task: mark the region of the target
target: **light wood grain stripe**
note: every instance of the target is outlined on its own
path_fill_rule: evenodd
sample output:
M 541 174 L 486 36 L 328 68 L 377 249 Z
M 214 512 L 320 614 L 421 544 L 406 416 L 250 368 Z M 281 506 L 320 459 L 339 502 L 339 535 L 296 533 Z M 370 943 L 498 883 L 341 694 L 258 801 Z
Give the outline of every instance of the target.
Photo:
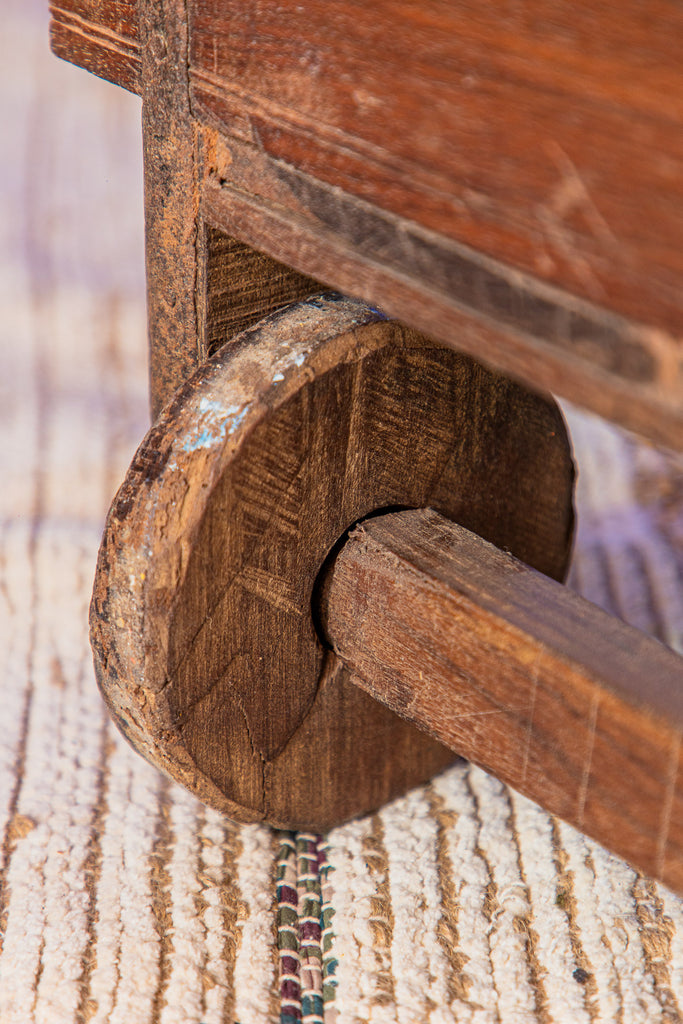
M 656 885 L 655 889 L 661 903 L 663 918 L 663 924 L 669 937 L 669 975 L 671 991 L 678 1007 L 683 1011 L 683 902 L 663 886 Z
M 173 797 L 170 808 L 170 825 L 172 832 L 171 856 L 167 867 L 170 883 L 171 948 L 169 954 L 169 974 L 160 1014 L 160 1024 L 199 1024 L 202 1015 L 203 931 L 198 902 L 199 843 L 198 838 L 202 821 L 202 810 L 197 799 L 173 786 Z
M 202 1019 L 205 1024 L 221 1024 L 231 1014 L 234 1003 L 233 979 L 234 961 L 234 946 L 228 945 L 235 922 L 235 915 L 231 904 L 234 882 L 232 864 L 235 853 L 237 831 L 217 813 L 207 808 L 204 812 L 203 826 L 199 837 L 201 861 L 198 879 L 200 886 L 199 909 L 204 930 L 204 960 L 202 970 Z
M 84 868 L 84 877 L 88 895 L 86 926 L 86 940 L 82 957 L 82 970 L 79 980 L 80 993 L 77 1013 L 86 1024 L 91 1019 L 96 1008 L 90 997 L 90 990 L 92 971 L 95 964 L 97 905 L 97 891 L 101 882 L 102 860 L 102 851 L 101 840 L 107 808 L 106 798 L 109 770 L 109 757 L 112 750 L 112 745 L 109 735 L 110 724 L 103 718 L 100 735 L 100 755 L 96 770 L 97 787 L 90 825 L 90 832 Z
M 582 975 L 576 975 L 579 965 L 574 953 L 563 893 L 553 842 L 553 820 L 540 807 L 512 791 L 510 797 L 514 818 L 513 831 L 519 852 L 520 870 L 529 895 L 529 912 L 525 922 L 529 938 L 529 953 L 533 968 L 533 980 L 540 1006 L 539 1019 L 553 1021 L 568 1015 L 578 1024 L 588 1024 L 590 1017 L 586 1004 L 586 990 Z
M 237 877 L 241 896 L 239 920 L 240 937 L 234 971 L 235 999 L 235 1021 L 266 1021 L 269 1015 L 272 991 L 277 985 L 271 953 L 274 939 L 275 899 L 274 884 L 274 854 L 269 830 L 262 826 L 248 825 L 241 828 L 241 848 L 237 863 Z
M 457 896 L 458 947 L 456 956 L 460 966 L 455 997 L 449 1006 L 456 1019 L 489 1021 L 497 1018 L 497 1000 L 493 979 L 489 937 L 491 894 L 489 888 L 490 874 L 479 844 L 479 825 L 472 793 L 467 780 L 468 766 L 463 762 L 434 780 L 433 787 L 436 795 L 441 801 L 442 812 L 454 818 L 444 837 L 452 872 L 452 884 Z
M 498 1009 L 503 1018 L 533 1018 L 536 1010 L 536 994 L 532 986 L 524 923 L 529 914 L 528 893 L 520 873 L 513 835 L 510 829 L 510 812 L 506 789 L 503 785 L 474 766 L 469 766 L 468 780 L 475 801 L 477 818 L 480 826 L 478 843 L 489 870 L 488 928 L 493 981 L 497 996 Z
M 436 858 L 440 912 L 437 935 L 443 949 L 446 961 L 444 976 L 445 991 L 445 1001 L 450 1005 L 467 997 L 467 986 L 464 982 L 463 973 L 467 960 L 460 946 L 458 924 L 459 907 L 457 891 L 459 880 L 455 879 L 448 843 L 448 833 L 457 826 L 458 814 L 448 807 L 444 798 L 436 785 L 432 782 L 427 789 L 430 813 L 436 823 Z
M 664 918 L 663 905 L 653 881 L 640 877 L 636 881 L 633 890 L 646 970 L 653 980 L 654 993 L 661 1007 L 664 1017 L 675 1020 L 681 1017 L 680 1008 L 671 984 L 671 953 L 672 923 Z
M 30 612 L 34 588 L 25 586 L 24 568 L 28 564 L 32 576 L 33 548 L 30 528 L 20 524 L 3 524 L 0 542 L 3 550 L 1 599 L 3 607 L 0 616 L 0 650 L 2 678 L 6 680 L 3 708 L 4 725 L 0 739 L 0 827 L 2 834 L 0 849 L 0 955 L 3 948 L 10 894 L 7 885 L 7 866 L 18 839 L 31 822 L 17 817 L 17 807 L 25 761 L 29 716 L 32 697 L 32 630 L 27 624 L 34 620 Z

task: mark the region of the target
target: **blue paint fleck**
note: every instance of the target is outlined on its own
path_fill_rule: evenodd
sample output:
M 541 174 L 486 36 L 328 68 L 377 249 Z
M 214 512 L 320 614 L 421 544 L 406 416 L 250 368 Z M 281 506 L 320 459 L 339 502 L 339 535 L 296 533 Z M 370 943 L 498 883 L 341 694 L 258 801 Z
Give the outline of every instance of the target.
M 216 439 L 217 433 L 206 428 L 197 436 L 192 439 L 188 438 L 183 445 L 183 450 L 187 452 L 196 451 L 202 448 L 207 448 L 212 446 Z M 224 435 L 224 430 L 218 433 L 218 436 Z
M 240 426 L 248 412 L 248 406 L 232 405 L 225 408 L 220 401 L 213 401 L 204 397 L 200 401 L 199 405 L 200 419 L 204 417 L 209 421 L 202 425 L 201 430 L 197 435 L 187 436 L 181 449 L 187 453 L 210 448 L 224 440 L 228 434 Z
M 248 411 L 248 407 L 244 407 L 240 413 L 233 418 L 231 426 L 233 430 L 234 429 L 238 428 L 246 417 Z

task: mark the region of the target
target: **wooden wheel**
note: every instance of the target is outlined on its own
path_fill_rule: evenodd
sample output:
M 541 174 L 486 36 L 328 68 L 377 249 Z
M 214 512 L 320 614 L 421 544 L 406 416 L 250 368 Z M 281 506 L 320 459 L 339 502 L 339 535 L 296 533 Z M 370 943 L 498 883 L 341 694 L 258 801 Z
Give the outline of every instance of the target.
M 91 611 L 91 629 L 98 683 L 121 730 L 145 757 L 211 805 L 241 820 L 265 820 L 277 826 L 326 828 L 373 809 L 435 773 L 455 755 L 384 708 L 352 684 L 349 672 L 319 638 L 310 605 L 322 565 L 350 526 L 381 509 L 431 507 L 557 580 L 564 576 L 571 546 L 573 466 L 562 418 L 554 403 L 382 316 L 364 304 L 334 296 L 318 296 L 269 316 L 211 358 L 179 392 L 144 440 L 110 511 L 100 552 Z

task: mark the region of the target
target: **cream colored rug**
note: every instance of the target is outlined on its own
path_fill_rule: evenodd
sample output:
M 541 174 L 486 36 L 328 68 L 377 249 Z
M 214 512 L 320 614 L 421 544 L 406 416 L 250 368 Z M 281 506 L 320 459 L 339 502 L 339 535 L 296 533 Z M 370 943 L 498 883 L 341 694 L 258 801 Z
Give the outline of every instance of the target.
M 85 629 L 89 591 L 104 511 L 147 424 L 139 101 L 49 57 L 45 10 L 34 0 L 5 0 L 0 41 L 1 162 L 0 269 L 0 413 L 3 435 L 0 499 L 0 1024 L 226 1024 L 305 1019 L 325 1021 L 450 1024 L 454 1022 L 674 1022 L 683 1013 L 683 903 L 477 769 L 462 764 L 373 817 L 338 829 L 324 840 L 235 825 L 199 804 L 138 759 L 108 723 L 95 687 Z M 572 582 L 586 596 L 680 648 L 683 630 L 683 464 L 578 414 L 569 414 L 580 468 L 579 533 Z

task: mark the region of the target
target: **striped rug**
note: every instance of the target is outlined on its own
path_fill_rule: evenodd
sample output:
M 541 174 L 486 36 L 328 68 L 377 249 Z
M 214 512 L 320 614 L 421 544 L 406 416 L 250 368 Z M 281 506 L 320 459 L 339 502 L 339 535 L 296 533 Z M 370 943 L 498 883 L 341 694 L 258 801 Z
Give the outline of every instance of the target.
M 478 770 L 463 763 L 380 812 L 321 837 L 232 824 L 164 779 L 132 753 L 107 721 L 94 684 L 85 626 L 90 585 L 104 511 L 147 424 L 138 101 L 48 56 L 46 16 L 39 0 L 5 0 L 0 41 L 0 198 L 0 413 L 3 439 L 0 508 L 0 1024 L 254 1024 L 297 1021 L 503 1024 L 680 1021 L 683 1010 L 683 904 L 679 899 Z M 593 600 L 678 647 L 683 643 L 683 463 L 570 410 L 569 415 L 580 466 L 580 527 L 571 584 Z

